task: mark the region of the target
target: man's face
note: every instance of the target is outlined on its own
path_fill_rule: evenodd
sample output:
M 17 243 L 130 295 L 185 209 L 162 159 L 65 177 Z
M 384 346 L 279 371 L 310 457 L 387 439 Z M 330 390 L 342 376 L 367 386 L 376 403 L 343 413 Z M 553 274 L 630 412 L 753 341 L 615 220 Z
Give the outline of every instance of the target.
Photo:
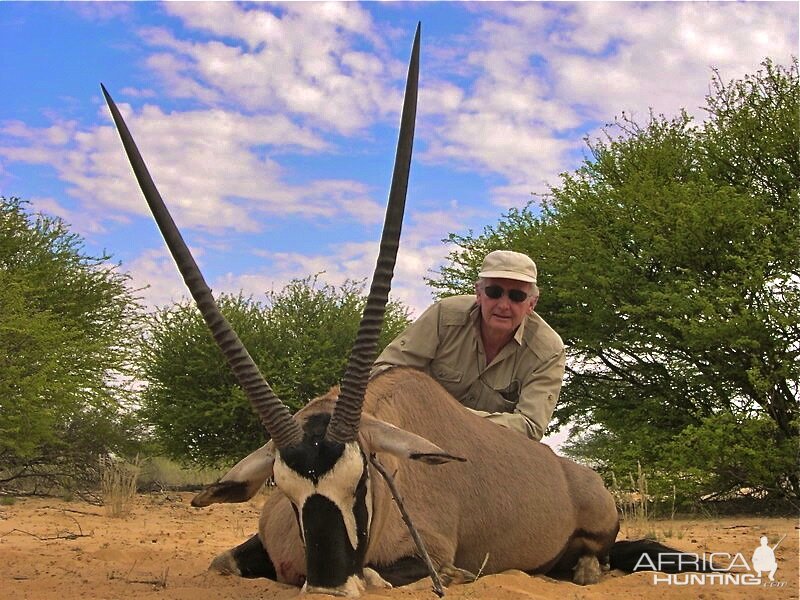
M 526 317 L 535 307 L 538 297 L 530 295 L 533 288 L 532 284 L 515 280 L 489 278 L 479 280 L 476 284 L 477 302 L 480 308 L 482 320 L 482 326 L 487 333 L 493 334 L 512 335 Z M 509 296 L 509 291 L 513 297 L 520 292 L 525 294 L 526 298 L 520 302 L 513 301 Z M 502 291 L 502 295 L 498 298 L 492 298 L 491 295 L 497 296 L 499 287 Z

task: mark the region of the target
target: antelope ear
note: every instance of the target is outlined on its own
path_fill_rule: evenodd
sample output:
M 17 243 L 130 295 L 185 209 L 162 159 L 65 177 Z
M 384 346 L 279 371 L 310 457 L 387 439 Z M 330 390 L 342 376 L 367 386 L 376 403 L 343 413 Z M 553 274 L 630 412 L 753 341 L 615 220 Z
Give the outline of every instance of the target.
M 240 461 L 217 482 L 210 485 L 192 499 L 191 504 L 196 507 L 203 507 L 215 503 L 235 503 L 244 502 L 252 498 L 264 483 L 272 476 L 275 457 L 274 441 L 270 441 Z
M 466 459 L 449 454 L 435 444 L 420 436 L 365 414 L 362 414 L 359 429 L 360 434 L 370 452 L 377 453 L 384 452 L 400 458 L 418 460 L 428 464 L 440 464 L 452 461 L 465 462 Z

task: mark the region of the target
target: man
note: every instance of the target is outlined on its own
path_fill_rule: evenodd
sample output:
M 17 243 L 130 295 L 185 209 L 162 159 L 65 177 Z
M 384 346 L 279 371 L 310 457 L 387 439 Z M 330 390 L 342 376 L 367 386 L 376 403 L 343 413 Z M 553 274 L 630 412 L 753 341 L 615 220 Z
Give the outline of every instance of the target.
M 381 353 L 373 366 L 372 376 L 395 365 L 425 370 L 466 407 L 499 424 L 518 431 L 535 440 L 540 440 L 550 420 L 560 391 L 565 365 L 565 351 L 561 338 L 533 310 L 539 297 L 536 265 L 527 255 L 511 251 L 493 251 L 485 257 L 476 286 L 476 295 L 448 297 L 431 306 Z

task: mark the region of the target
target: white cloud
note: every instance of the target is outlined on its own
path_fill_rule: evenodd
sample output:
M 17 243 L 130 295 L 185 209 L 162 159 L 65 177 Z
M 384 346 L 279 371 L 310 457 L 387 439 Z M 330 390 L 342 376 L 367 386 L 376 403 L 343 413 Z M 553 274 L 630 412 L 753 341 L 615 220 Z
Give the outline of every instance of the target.
M 279 290 L 292 280 L 320 273 L 320 280 L 338 287 L 348 280 L 370 282 L 378 252 L 378 239 L 366 241 L 336 244 L 319 253 L 278 252 L 257 249 L 254 253 L 263 258 L 265 267 L 244 273 L 229 272 L 215 281 L 215 289 L 233 293 L 243 290 L 247 294 L 260 295 L 269 290 Z M 432 303 L 432 294 L 424 279 L 435 275 L 434 271 L 443 263 L 451 248 L 440 241 L 451 231 L 463 229 L 464 223 L 475 211 L 452 203 L 449 210 L 411 211 L 406 217 L 393 281 L 391 297 L 401 301 L 412 309 L 414 315 L 418 315 Z
M 164 6 L 168 11 L 181 18 L 187 27 L 202 30 L 225 38 L 188 42 L 163 29 L 145 28 L 140 31 L 144 42 L 160 50 L 149 57 L 148 64 L 167 84 L 168 93 L 212 105 L 236 104 L 250 111 L 285 111 L 302 117 L 306 122 L 327 130 L 350 133 L 369 125 L 375 120 L 398 112 L 402 100 L 393 80 L 405 72 L 387 52 L 370 15 L 361 5 L 350 3 L 293 3 L 282 5 L 274 14 L 260 7 L 246 7 L 231 3 L 175 3 Z M 371 52 L 355 50 L 355 42 L 370 44 Z
M 123 268 L 131 277 L 133 287 L 139 289 L 137 295 L 141 297 L 146 307 L 150 309 L 157 307 L 168 306 L 191 297 L 173 260 L 165 245 L 159 248 L 145 249 L 134 259 L 124 264 Z M 189 250 L 202 268 L 203 248 L 193 247 Z M 219 292 L 214 290 L 215 295 Z
M 551 172 L 542 170 L 536 175 L 531 175 L 527 182 L 495 187 L 491 189 L 490 198 L 493 205 L 504 209 L 511 208 L 516 208 L 520 209 L 532 202 L 539 205 L 541 196 L 548 194 L 551 185 L 555 185 L 558 182 L 551 176 Z
M 130 86 L 122 88 L 121 92 L 125 97 L 140 98 L 148 98 L 152 99 L 158 97 L 155 91 L 151 89 L 135 88 Z
M 145 305 L 150 308 L 170 305 L 188 295 L 179 273 L 172 259 L 166 251 L 152 249 L 143 251 L 136 259 L 125 263 L 124 269 L 131 276 L 134 288 L 145 288 L 136 293 L 142 297 Z
M 236 292 L 241 289 L 247 294 L 260 295 L 269 290 L 280 290 L 293 279 L 320 273 L 320 280 L 331 285 L 340 286 L 347 280 L 356 281 L 365 280 L 368 286 L 375 264 L 378 247 L 377 241 L 357 243 L 346 243 L 332 248 L 328 254 L 307 254 L 287 252 L 263 252 L 264 257 L 270 266 L 258 272 L 240 273 L 230 273 L 216 280 L 215 289 Z M 416 247 L 402 242 L 398 257 L 392 288 L 391 297 L 399 300 L 411 308 L 414 314 L 418 316 L 432 302 L 430 290 L 424 284 L 423 277 L 429 274 L 429 270 L 442 263 L 447 249 L 440 244 L 428 244 Z
M 419 96 L 418 109 L 421 114 L 426 116 L 433 116 L 456 113 L 461 110 L 463 100 L 465 93 L 462 88 L 450 82 L 439 80 L 434 80 L 419 89 Z
M 70 2 L 65 5 L 67 9 L 74 11 L 83 18 L 92 21 L 104 21 L 130 15 L 131 11 L 131 4 L 122 2 Z
M 218 109 L 165 113 L 158 107 L 147 105 L 136 113 L 125 103 L 119 107 L 134 136 L 152 175 L 180 226 L 245 231 L 259 231 L 258 214 L 293 215 L 308 219 L 330 219 L 341 216 L 363 223 L 380 222 L 382 208 L 370 196 L 371 190 L 363 183 L 351 180 L 323 179 L 300 184 L 287 184 L 285 170 L 275 161 L 263 156 L 262 146 L 293 148 L 301 152 L 322 151 L 328 147 L 320 137 L 294 124 L 284 115 L 248 116 Z M 70 195 L 79 200 L 92 224 L 83 223 L 76 212 L 77 226 L 95 230 L 97 222 L 123 214 L 146 215 L 147 211 L 115 130 L 110 126 L 99 126 L 81 130 L 71 121 L 44 128 L 34 128 L 18 122 L 5 124 L 3 132 L 9 143 L 0 147 L 0 156 L 10 161 L 50 165 L 69 186 Z
M 446 82 L 438 81 L 431 87 L 449 91 L 450 102 L 440 98 L 432 101 L 432 139 L 422 159 L 503 176 L 508 181 L 491 192 L 493 202 L 502 208 L 524 205 L 526 194 L 544 190 L 544 182 L 557 183 L 557 174 L 575 167 L 575 150 L 583 146 L 581 128 L 586 133 L 596 130 L 597 122 L 609 122 L 623 111 L 641 121 L 646 120 L 650 109 L 673 116 L 682 108 L 699 117 L 714 65 L 726 80 L 754 72 L 767 55 L 786 63 L 791 53 L 797 53 L 797 3 L 669 2 L 639 3 L 593 2 L 541 4 L 543 3 L 487 3 L 471 9 L 479 20 L 462 53 L 442 50 L 434 56 L 461 69 L 459 75 L 472 77 L 471 84 L 450 91 Z M 442 80 L 448 70 L 434 69 Z
M 559 97 L 590 107 L 596 118 L 607 120 L 624 110 L 646 116 L 649 107 L 667 114 L 675 114 L 682 107 L 699 116 L 696 106 L 702 105 L 713 65 L 719 68 L 726 78 L 736 78 L 755 71 L 760 61 L 769 56 L 780 62 L 788 61 L 790 54 L 797 52 L 797 5 L 792 3 L 685 2 L 681 3 L 572 3 L 553 21 L 560 25 L 542 48 L 551 68 L 555 88 Z
M 106 229 L 102 221 L 94 215 L 70 209 L 64 206 L 55 199 L 48 197 L 31 197 L 29 200 L 32 207 L 36 212 L 41 212 L 45 214 L 61 218 L 67 225 L 72 233 L 76 233 L 84 237 L 89 237 L 95 234 L 104 233 Z

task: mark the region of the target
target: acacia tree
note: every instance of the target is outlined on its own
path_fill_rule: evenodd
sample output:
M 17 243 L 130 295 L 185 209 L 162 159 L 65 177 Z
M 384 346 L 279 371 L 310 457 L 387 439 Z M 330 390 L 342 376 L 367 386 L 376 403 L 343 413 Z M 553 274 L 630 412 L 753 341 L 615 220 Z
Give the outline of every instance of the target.
M 142 366 L 146 387 L 143 394 L 143 419 L 152 426 L 159 448 L 172 458 L 200 464 L 215 465 L 239 460 L 264 442 L 264 430 L 213 339 L 193 302 L 188 300 L 160 310 L 151 316 L 143 345 Z M 294 411 L 341 381 L 366 301 L 360 283 L 348 282 L 339 288 L 319 284 L 316 277 L 293 281 L 281 291 L 268 293 L 264 303 L 241 296 L 221 295 L 218 301 L 221 310 L 236 331 L 276 394 Z M 379 344 L 381 349 L 408 324 L 408 311 L 398 302 L 389 302 Z
M 797 474 L 800 290 L 798 117 L 798 64 L 796 58 L 788 68 L 765 61 L 757 73 L 726 85 L 715 74 L 707 101 L 708 119 L 698 127 L 686 113 L 672 119 L 652 115 L 644 126 L 623 115 L 606 138 L 589 144 L 590 155 L 576 172 L 565 174 L 544 205 L 510 212 L 481 235 L 450 236 L 459 247 L 433 283 L 444 295 L 469 289 L 484 253 L 495 248 L 512 248 L 530 254 L 540 265 L 542 296 L 537 308 L 564 337 L 570 356 L 568 374 L 554 424 L 575 423 L 567 451 L 608 472 L 635 473 L 639 462 L 649 474 L 653 491 L 667 493 L 674 486 L 687 498 L 745 488 L 796 500 L 800 491 Z
M 138 324 L 138 306 L 129 285 L 129 278 L 109 262 L 110 256 L 93 257 L 84 252 L 82 239 L 57 218 L 32 214 L 19 198 L 0 198 L 0 398 L 0 489 L 7 491 L 47 491 L 55 486 L 69 487 L 90 485 L 98 453 L 128 448 L 128 423 L 120 410 L 130 399 L 126 380 L 130 376 Z

